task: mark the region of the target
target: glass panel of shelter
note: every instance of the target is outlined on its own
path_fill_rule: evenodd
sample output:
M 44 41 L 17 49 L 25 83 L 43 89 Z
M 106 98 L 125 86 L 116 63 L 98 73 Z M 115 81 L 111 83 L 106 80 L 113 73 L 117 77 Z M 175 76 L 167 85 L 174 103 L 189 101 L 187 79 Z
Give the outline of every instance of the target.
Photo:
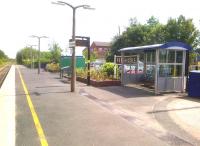
M 159 52 L 159 77 L 180 77 L 182 74 L 182 65 L 183 55 L 183 51 L 173 50 L 166 50 L 160 49 Z
M 158 72 L 158 80 L 157 84 L 158 90 L 156 91 L 160 92 L 175 91 L 180 91 L 182 86 L 181 84 L 183 79 L 182 74 L 183 76 L 183 51 L 172 49 L 159 49 L 159 54 L 158 67 L 159 65 Z
M 145 68 L 146 70 L 145 69 L 145 74 L 144 78 L 145 76 L 145 81 L 150 82 L 152 82 L 153 83 L 155 79 L 155 50 L 150 50 L 152 51 L 146 51 L 145 54 L 146 59 L 144 60 L 146 60 L 146 64 Z

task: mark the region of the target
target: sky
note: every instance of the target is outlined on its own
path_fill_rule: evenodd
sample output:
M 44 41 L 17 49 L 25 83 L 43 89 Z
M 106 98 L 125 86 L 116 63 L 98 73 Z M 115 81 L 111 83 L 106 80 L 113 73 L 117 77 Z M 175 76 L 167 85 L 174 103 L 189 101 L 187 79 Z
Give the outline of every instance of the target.
M 68 41 L 72 35 L 72 8 L 66 6 L 57 5 L 50 3 L 55 0 L 0 0 L 0 49 L 4 51 L 10 58 L 15 58 L 17 51 L 28 45 L 37 45 L 38 43 L 38 39 L 29 37 L 32 35 L 47 36 L 48 38 L 41 39 L 41 50 L 44 51 L 48 50 L 49 46 L 54 42 L 58 43 L 63 50 L 63 54 L 69 54 L 70 50 L 68 46 Z M 85 4 L 89 5 L 96 10 L 88 10 L 80 8 L 76 10 L 76 36 L 85 36 L 90 37 L 91 41 L 111 41 L 114 36 L 119 33 L 119 26 L 122 33 L 129 24 L 129 20 L 136 17 L 139 22 L 145 23 L 147 19 L 153 16 L 159 19 L 160 22 L 165 24 L 170 17 L 175 18 L 182 14 L 187 18 L 192 18 L 195 25 L 199 30 L 200 28 L 199 4 L 198 0 L 62 0 L 75 6 Z M 76 55 L 81 55 L 81 48 L 76 48 Z M 37 50 L 37 46 L 33 47 Z

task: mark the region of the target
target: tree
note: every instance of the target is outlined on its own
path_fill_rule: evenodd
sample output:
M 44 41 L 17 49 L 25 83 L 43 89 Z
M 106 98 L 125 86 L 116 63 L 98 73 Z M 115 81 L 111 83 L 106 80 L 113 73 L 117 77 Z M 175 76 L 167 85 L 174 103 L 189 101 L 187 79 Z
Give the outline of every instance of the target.
M 175 41 L 173 40 L 180 41 L 186 43 L 190 45 L 194 48 L 198 48 L 200 43 L 200 34 L 196 27 L 194 25 L 192 19 L 186 19 L 184 16 L 180 15 L 177 19 L 170 18 L 168 21 L 165 25 L 160 23 L 159 20 L 152 16 L 147 21 L 147 23 L 143 24 L 138 23 L 138 22 L 136 18 L 130 20 L 130 25 L 126 29 L 120 36 L 118 35 L 113 38 L 110 55 L 107 57 L 107 61 L 113 61 L 114 57 L 114 55 L 118 55 L 119 54 L 118 50 L 125 47 L 147 45 L 151 44 L 164 43 L 170 41 Z
M 6 62 L 7 60 L 8 62 L 8 58 L 6 54 L 1 50 L 0 51 L 0 65 Z
M 57 43 L 53 43 L 51 47 L 49 48 L 51 55 L 51 61 L 56 62 L 54 63 L 59 63 L 60 61 L 61 54 L 62 50 Z
M 0 52 L 0 60 L 8 59 L 7 55 L 5 55 L 5 54 L 1 49 Z
M 96 56 L 94 52 L 92 51 L 90 51 L 90 62 L 91 62 L 95 61 L 97 57 Z M 85 62 L 89 61 L 88 60 L 88 49 L 87 48 L 83 50 L 83 57 L 85 58 Z
M 48 63 L 52 61 L 52 56 L 51 52 L 47 51 L 42 51 L 40 54 L 40 59 L 41 57 L 40 61 L 43 62 Z
M 119 54 L 118 50 L 125 47 L 135 46 L 146 45 L 155 43 L 159 43 L 163 42 L 164 38 L 164 25 L 160 24 L 158 20 L 154 17 L 152 15 L 152 17 L 148 19 L 146 24 L 139 24 L 136 18 L 132 19 L 130 19 L 130 26 L 125 29 L 127 30 L 123 32 L 122 35 L 118 36 L 115 36 L 112 42 L 111 50 L 110 54 L 107 58 L 107 61 L 113 61 L 114 55 L 118 55 Z
M 23 63 L 22 60 L 22 55 L 21 51 L 18 51 L 16 55 L 16 58 L 17 64 L 22 64 Z
M 146 42 L 148 44 L 152 44 L 161 43 L 165 42 L 165 25 L 161 24 L 158 19 L 153 16 L 152 16 L 147 20 L 147 24 L 146 25 L 148 26 L 146 26 L 148 30 L 148 32 L 146 36 L 147 37 Z
M 17 63 L 20 64 L 25 64 L 23 63 L 29 61 L 29 63 L 32 59 L 32 57 L 36 58 L 38 55 L 38 51 L 37 51 L 34 49 L 30 47 L 24 47 L 24 48 L 17 52 L 16 57 Z
M 192 48 L 194 48 L 198 47 L 200 42 L 199 37 L 199 32 L 195 26 L 194 27 L 193 20 L 191 19 L 187 19 L 182 15 L 181 15 L 176 19 L 170 18 L 168 21 L 166 25 L 166 36 L 165 41 L 171 41 L 175 40 L 179 41 L 184 42 L 192 46 Z
M 153 16 L 152 16 L 147 20 L 147 24 L 150 26 L 154 26 L 158 24 L 159 24 L 159 20 Z

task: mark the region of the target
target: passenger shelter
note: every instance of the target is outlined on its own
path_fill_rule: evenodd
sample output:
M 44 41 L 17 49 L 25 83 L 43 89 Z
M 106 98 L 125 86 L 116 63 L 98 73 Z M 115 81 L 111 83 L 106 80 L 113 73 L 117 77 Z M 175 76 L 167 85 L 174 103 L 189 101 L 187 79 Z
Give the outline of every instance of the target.
M 158 94 L 162 92 L 184 92 L 186 83 L 185 69 L 187 70 L 188 63 L 186 61 L 186 55 L 188 51 L 192 49 L 191 46 L 181 42 L 174 41 L 172 42 L 168 42 L 163 44 L 145 45 L 147 46 L 129 47 L 120 49 L 121 55 L 121 81 L 122 85 L 139 83 L 143 85 L 154 89 L 155 93 Z

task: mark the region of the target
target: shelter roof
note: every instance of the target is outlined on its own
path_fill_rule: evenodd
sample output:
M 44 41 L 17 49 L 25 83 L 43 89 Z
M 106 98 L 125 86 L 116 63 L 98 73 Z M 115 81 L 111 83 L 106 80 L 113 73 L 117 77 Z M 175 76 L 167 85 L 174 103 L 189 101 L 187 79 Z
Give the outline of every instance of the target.
M 169 49 L 184 50 L 192 50 L 192 47 L 187 44 L 181 42 L 175 41 L 171 41 L 173 42 L 168 42 L 163 44 L 159 44 L 147 45 L 143 46 L 131 47 L 123 48 L 118 51 L 121 52 L 127 52 L 131 51 L 148 50 L 153 50 L 158 48 L 163 49 Z

